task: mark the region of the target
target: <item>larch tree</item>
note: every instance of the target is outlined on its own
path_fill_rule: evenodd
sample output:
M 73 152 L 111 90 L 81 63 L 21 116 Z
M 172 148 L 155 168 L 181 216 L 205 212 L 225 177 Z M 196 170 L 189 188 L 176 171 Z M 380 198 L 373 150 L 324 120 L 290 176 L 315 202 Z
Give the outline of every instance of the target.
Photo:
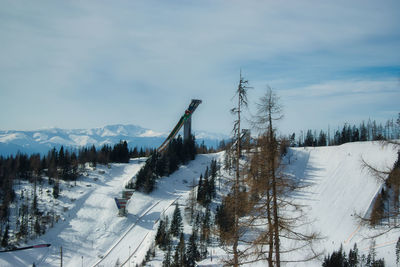
M 317 233 L 302 231 L 299 226 L 301 222 L 307 224 L 307 219 L 303 212 L 303 207 L 297 203 L 291 196 L 294 191 L 300 189 L 302 186 L 284 174 L 284 168 L 280 151 L 281 142 L 276 133 L 275 122 L 282 119 L 282 108 L 276 95 L 270 87 L 257 105 L 258 111 L 254 119 L 254 126 L 260 133 L 252 158 L 247 179 L 250 195 L 252 211 L 248 219 L 248 226 L 257 230 L 258 235 L 252 240 L 253 254 L 247 262 L 250 263 L 255 261 L 266 260 L 269 266 L 280 266 L 284 262 L 290 262 L 307 261 L 315 258 L 320 255 L 313 248 L 313 242 L 319 239 Z M 298 259 L 293 256 L 296 252 L 304 256 Z M 288 255 L 283 260 L 281 255 Z
M 237 105 L 230 111 L 236 118 L 234 122 L 233 132 L 234 134 L 234 144 L 236 144 L 234 157 L 235 171 L 235 177 L 233 187 L 233 209 L 234 221 L 232 231 L 232 235 L 233 239 L 232 248 L 233 258 L 232 265 L 236 267 L 239 265 L 239 261 L 240 253 L 238 249 L 238 245 L 241 233 L 241 228 L 239 223 L 240 213 L 240 191 L 241 177 L 240 158 L 242 153 L 241 148 L 241 126 L 243 109 L 248 107 L 247 91 L 251 87 L 248 87 L 248 81 L 243 78 L 240 73 L 240 78 L 237 90 L 235 95 L 237 98 Z
M 241 127 L 243 111 L 247 108 L 248 103 L 247 96 L 247 92 L 249 88 L 248 83 L 240 73 L 240 78 L 239 83 L 233 98 L 236 102 L 235 107 L 231 109 L 231 113 L 235 116 L 233 131 L 232 145 L 227 149 L 225 163 L 225 168 L 231 175 L 231 169 L 233 169 L 233 177 L 231 177 L 230 184 L 231 188 L 229 194 L 222 199 L 222 204 L 218 208 L 216 218 L 216 222 L 218 226 L 217 233 L 220 239 L 221 244 L 228 255 L 228 258 L 224 260 L 226 265 L 235 266 L 239 266 L 241 258 L 243 254 L 239 249 L 239 243 L 244 233 L 244 227 L 242 227 L 240 220 L 245 213 L 243 209 L 245 201 L 242 201 L 245 199 L 243 189 L 243 172 L 240 161 L 242 153 Z

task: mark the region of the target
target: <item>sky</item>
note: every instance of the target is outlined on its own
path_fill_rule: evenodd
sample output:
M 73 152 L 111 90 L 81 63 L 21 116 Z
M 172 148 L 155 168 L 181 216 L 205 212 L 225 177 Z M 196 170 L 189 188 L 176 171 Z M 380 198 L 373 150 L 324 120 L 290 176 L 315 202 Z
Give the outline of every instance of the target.
M 400 110 L 400 1 L 392 1 L 331 1 L 213 0 L 105 1 L 1 0 L 0 6 L 0 130 L 31 130 L 49 127 L 68 128 L 93 128 L 113 124 L 134 124 L 160 132 L 167 132 L 172 129 L 193 98 L 203 100 L 193 116 L 193 129 L 226 134 L 231 133 L 234 117 L 229 113 L 235 102 L 233 98 L 238 85 L 240 72 L 252 88 L 248 91 L 249 109 L 245 116 L 250 119 L 255 104 L 270 86 L 279 97 L 283 107 L 284 119 L 277 125 L 282 133 L 297 133 L 301 130 L 334 128 L 347 122 L 353 124 L 370 118 L 381 121 L 397 117 Z

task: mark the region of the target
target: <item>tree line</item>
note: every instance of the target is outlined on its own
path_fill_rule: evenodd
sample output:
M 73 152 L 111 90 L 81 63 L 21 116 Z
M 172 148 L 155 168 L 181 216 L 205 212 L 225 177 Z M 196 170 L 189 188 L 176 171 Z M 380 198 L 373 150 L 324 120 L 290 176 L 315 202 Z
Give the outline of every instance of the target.
M 373 203 L 371 213 L 368 219 L 366 219 L 373 227 L 384 224 L 394 229 L 396 228 L 400 228 L 400 223 L 398 222 L 398 218 L 400 214 L 400 203 L 399 199 L 400 195 L 400 151 L 398 151 L 397 158 L 391 170 L 383 175 L 386 177 L 382 177 L 384 183 L 380 191 L 377 195 Z
M 332 135 L 330 130 L 326 131 L 320 130 L 319 132 L 308 129 L 305 133 L 301 132 L 297 140 L 295 133 L 289 136 L 291 146 L 322 146 L 339 145 L 350 142 L 368 141 L 387 140 L 400 139 L 400 112 L 396 121 L 392 120 L 387 120 L 385 124 L 380 123 L 378 124 L 374 119 L 373 121 L 369 119 L 367 123 L 363 122 L 358 126 L 345 123 L 341 128 L 334 131 Z
M 165 216 L 160 220 L 155 238 L 155 246 L 158 246 L 164 254 L 162 265 L 165 267 L 182 266 L 194 267 L 198 261 L 206 258 L 209 254 L 208 249 L 212 241 L 212 231 L 214 223 L 214 213 L 211 204 L 216 195 L 216 189 L 215 184 L 217 177 L 218 166 L 216 160 L 212 160 L 210 166 L 207 166 L 205 172 L 201 174 L 197 185 L 193 182 L 191 192 L 184 209 L 186 216 L 183 216 L 180 206 L 176 202 L 172 218 Z M 183 233 L 183 220 L 187 220 L 192 229 L 192 233 L 190 235 Z
M 324 257 L 324 261 L 323 262 L 322 267 L 357 267 L 361 266 L 368 267 L 384 267 L 385 263 L 384 259 L 378 259 L 376 256 L 375 242 L 372 242 L 371 246 L 367 255 L 364 254 L 360 255 L 356 242 L 351 250 L 350 248 L 348 255 L 346 253 L 343 249 L 342 244 L 338 250 L 333 252 Z M 396 255 L 398 255 L 398 247 L 399 242 L 397 242 L 396 249 Z M 397 257 L 397 264 L 398 262 L 398 256 Z
M 95 146 L 82 148 L 77 151 L 69 149 L 65 149 L 62 145 L 59 149 L 53 148 L 46 155 L 36 154 L 29 155 L 20 153 L 6 157 L 0 156 L 0 229 L 1 245 L 5 247 L 9 245 L 10 227 L 16 235 L 17 239 L 26 237 L 33 234 L 38 235 L 43 234 L 47 224 L 52 224 L 56 219 L 56 215 L 43 211 L 39 210 L 38 203 L 38 190 L 42 192 L 42 186 L 45 181 L 53 187 L 52 194 L 54 198 L 58 198 L 60 191 L 60 180 L 71 182 L 75 182 L 78 177 L 84 170 L 85 163 L 90 163 L 93 167 L 97 164 L 107 164 L 113 162 L 124 163 L 129 162 L 129 158 L 136 157 L 147 156 L 151 151 L 137 148 L 129 149 L 126 141 L 122 141 L 114 146 L 105 145 L 98 149 Z M 24 181 L 32 185 L 32 189 L 22 190 L 18 199 L 15 190 L 15 185 Z M 10 215 L 10 208 L 13 203 L 16 205 L 17 217 L 15 221 L 11 220 Z
M 136 189 L 148 193 L 152 192 L 155 187 L 156 180 L 161 177 L 168 176 L 177 170 L 180 164 L 185 164 L 189 161 L 194 159 L 197 152 L 195 138 L 192 134 L 186 141 L 182 139 L 181 135 L 180 135 L 170 142 L 166 150 L 162 153 L 157 152 L 157 150 L 154 150 L 144 165 L 137 174 L 135 181 L 130 182 L 126 187 L 132 189 Z

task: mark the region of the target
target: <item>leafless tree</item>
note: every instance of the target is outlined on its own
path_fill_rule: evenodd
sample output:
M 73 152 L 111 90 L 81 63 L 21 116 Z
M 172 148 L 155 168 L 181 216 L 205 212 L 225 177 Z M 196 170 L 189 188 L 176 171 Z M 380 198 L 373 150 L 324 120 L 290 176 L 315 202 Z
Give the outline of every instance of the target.
M 250 87 L 248 85 L 248 80 L 245 80 L 240 73 L 240 78 L 237 90 L 236 91 L 235 97 L 237 97 L 237 106 L 231 109 L 231 113 L 237 117 L 234 122 L 233 132 L 234 134 L 234 145 L 236 142 L 236 148 L 234 157 L 235 165 L 235 178 L 233 188 L 233 207 L 234 221 L 232 237 L 233 237 L 232 251 L 233 253 L 233 266 L 239 266 L 239 260 L 240 252 L 238 249 L 238 245 L 241 233 L 240 234 L 241 229 L 239 224 L 240 210 L 240 189 L 241 179 L 240 158 L 242 153 L 241 148 L 241 124 L 242 120 L 241 116 L 244 108 L 248 107 L 247 91 Z
M 288 262 L 289 260 L 281 258 L 281 255 L 291 253 L 309 248 L 309 254 L 300 259 L 292 259 L 289 261 L 305 261 L 313 259 L 321 255 L 312 248 L 313 243 L 320 238 L 316 233 L 310 232 L 306 233 L 300 231 L 301 221 L 305 224 L 309 223 L 306 218 L 303 212 L 303 206 L 295 202 L 291 195 L 296 190 L 300 190 L 300 185 L 288 177 L 284 173 L 284 167 L 281 161 L 280 147 L 281 143 L 276 134 L 275 121 L 283 119 L 282 108 L 276 95 L 268 86 L 266 94 L 262 97 L 257 105 L 258 111 L 254 121 L 255 128 L 261 131 L 255 151 L 251 163 L 250 171 L 247 179 L 250 190 L 253 211 L 249 218 L 249 225 L 254 228 L 258 229 L 258 236 L 252 240 L 252 246 L 256 248 L 252 258 L 247 262 L 266 260 L 270 266 L 281 266 L 281 262 Z

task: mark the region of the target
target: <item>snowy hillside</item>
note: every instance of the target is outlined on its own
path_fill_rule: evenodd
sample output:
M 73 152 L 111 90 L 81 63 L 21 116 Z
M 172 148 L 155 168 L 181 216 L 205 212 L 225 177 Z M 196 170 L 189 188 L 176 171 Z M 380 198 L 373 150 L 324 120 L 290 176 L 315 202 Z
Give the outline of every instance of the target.
M 294 196 L 297 203 L 306 206 L 305 211 L 311 224 L 305 225 L 305 229 L 319 232 L 324 239 L 318 245 L 318 250 L 327 254 L 339 249 L 341 243 L 346 253 L 351 249 L 356 241 L 361 256 L 363 254 L 367 255 L 373 241 L 369 237 L 379 232 L 379 228 L 372 230 L 366 226 L 361 226 L 355 215 L 364 216 L 368 211 L 377 193 L 381 188 L 381 184 L 366 170 L 362 168 L 362 159 L 380 169 L 385 170 L 392 167 L 398 152 L 390 146 L 383 147 L 379 142 L 360 142 L 358 143 L 350 143 L 339 146 L 323 147 L 292 148 L 289 152 L 290 159 L 285 172 L 294 178 L 305 182 L 310 185 Z M 395 247 L 400 231 L 393 231 L 377 238 L 375 246 L 378 258 L 384 257 L 386 266 L 395 266 Z M 215 258 L 221 258 L 226 257 L 226 253 L 217 247 L 213 248 L 214 260 L 208 259 L 201 262 L 200 266 L 209 266 L 215 264 Z M 322 266 L 322 259 L 304 263 L 297 263 L 287 266 Z M 250 266 L 266 266 L 264 261 L 257 264 L 254 263 Z M 293 254 L 290 260 L 297 258 Z
M 390 146 L 384 147 L 378 142 L 360 142 L 358 143 L 350 143 L 339 146 L 311 148 L 296 148 L 291 150 L 292 156 L 292 162 L 286 171 L 309 183 L 310 187 L 304 189 L 301 203 L 308 206 L 307 211 L 311 220 L 315 220 L 312 227 L 326 238 L 321 243 L 328 254 L 339 248 L 342 243 L 346 254 L 356 241 L 361 253 L 367 254 L 372 241 L 366 237 L 372 236 L 373 232 L 365 226 L 361 226 L 354 215 L 365 216 L 376 195 L 381 188 L 381 184 L 367 170 L 362 168 L 362 159 L 382 170 L 389 170 L 393 165 L 398 152 Z M 399 236 L 399 232 L 379 237 L 376 242 L 378 257 L 384 257 L 387 266 L 394 266 L 395 256 L 394 257 L 395 244 Z
M 89 176 L 78 182 L 78 187 L 62 191 L 62 197 L 66 200 L 74 198 L 74 203 L 68 202 L 69 208 L 59 223 L 43 236 L 28 244 L 51 243 L 52 247 L 3 254 L 0 258 L 0 266 L 26 266 L 34 262 L 39 266 L 60 266 L 60 246 L 63 246 L 64 266 L 114 266 L 116 262 L 128 267 L 128 257 L 131 266 L 142 262 L 146 252 L 153 242 L 160 216 L 173 213 L 172 203 L 177 200 L 182 204 L 188 196 L 191 182 L 197 180 L 213 157 L 223 163 L 224 152 L 215 154 L 200 155 L 186 166 L 182 166 L 177 172 L 158 181 L 156 190 L 149 195 L 136 192 L 128 203 L 128 217 L 117 217 L 118 212 L 113 197 L 119 196 L 126 181 L 135 174 L 143 162 L 135 159 L 128 164 L 112 164 L 111 169 L 101 166 L 95 171 L 89 172 Z M 294 178 L 307 182 L 310 186 L 295 196 L 298 202 L 307 206 L 306 212 L 313 223 L 307 226 L 320 233 L 324 238 L 319 244 L 319 250 L 329 253 L 343 245 L 346 254 L 356 241 L 361 254 L 367 254 L 372 242 L 367 237 L 377 232 L 365 226 L 360 225 L 354 215 L 365 215 L 381 186 L 361 165 L 361 158 L 381 169 L 392 167 L 398 152 L 389 146 L 383 147 L 378 142 L 347 143 L 342 146 L 310 148 L 290 148 L 290 162 L 285 171 Z M 395 244 L 400 234 L 398 230 L 376 238 L 377 257 L 384 257 L 387 266 L 395 266 Z M 209 249 L 213 253 L 198 266 L 221 266 L 219 259 L 227 256 L 215 241 Z M 161 251 L 157 251 L 157 257 L 149 263 L 153 266 L 161 266 L 162 258 Z M 292 266 L 322 266 L 319 260 L 302 264 L 296 264 Z M 222 172 L 221 180 L 226 178 L 229 174 Z M 227 188 L 222 180 L 222 190 Z M 260 262 L 256 266 L 266 266 Z
M 117 143 L 121 140 L 126 140 L 130 147 L 147 147 L 151 148 L 159 146 L 164 140 L 168 133 L 160 133 L 134 125 L 118 125 L 111 125 L 100 128 L 88 129 L 66 129 L 52 128 L 33 131 L 0 131 L 0 155 L 8 155 L 17 153 L 18 151 L 29 154 L 34 153 L 47 153 L 51 148 L 56 147 L 58 148 L 62 146 L 75 148 L 83 146 L 89 146 L 94 145 L 99 147 L 105 144 L 113 145 Z M 224 135 L 205 132 L 196 132 L 196 138 L 200 144 L 203 140 L 207 146 L 216 146 L 220 140 L 229 138 Z
M 28 244 L 51 243 L 51 247 L 7 253 L 3 253 L 0 257 L 0 266 L 29 266 L 34 263 L 38 266 L 60 266 L 60 247 L 63 246 L 63 266 L 92 266 L 96 264 L 100 266 L 114 266 L 117 261 L 124 262 L 133 251 L 140 262 L 154 238 L 155 224 L 162 213 L 168 213 L 173 210 L 168 208 L 176 201 L 185 196 L 190 189 L 189 184 L 193 179 L 197 179 L 215 155 L 198 155 L 195 160 L 182 167 L 170 177 L 161 178 L 155 191 L 149 195 L 136 192 L 129 201 L 127 207 L 128 217 L 118 217 L 118 211 L 113 197 L 121 197 L 122 188 L 140 168 L 145 160 L 133 160 L 128 164 L 112 164 L 110 169 L 105 166 L 98 165 L 97 170 L 90 171 L 87 177 L 81 177 L 76 186 L 72 187 L 66 185 L 62 186 L 61 200 L 56 203 L 59 208 L 68 207 L 59 222 L 44 235 Z

